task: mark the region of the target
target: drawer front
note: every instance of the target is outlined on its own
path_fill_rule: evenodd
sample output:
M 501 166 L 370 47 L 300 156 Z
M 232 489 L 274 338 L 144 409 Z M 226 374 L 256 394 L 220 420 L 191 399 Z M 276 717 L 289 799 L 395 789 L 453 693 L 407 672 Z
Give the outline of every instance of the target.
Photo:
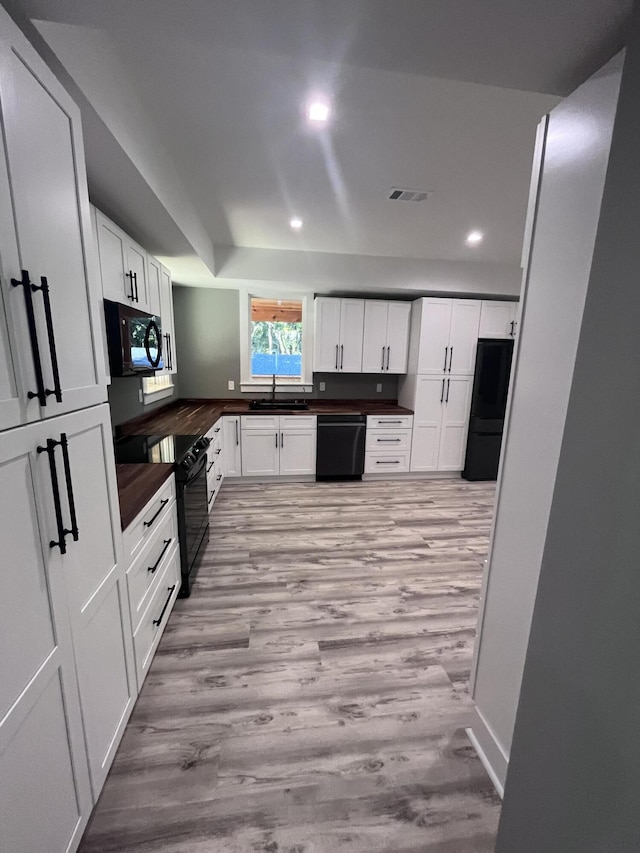
M 411 447 L 412 430 L 398 430 L 388 429 L 374 430 L 367 430 L 366 437 L 366 451 L 383 451 L 387 452 L 410 451 Z
M 172 554 L 135 632 L 133 637 L 136 668 L 139 689 L 141 688 L 155 651 L 165 627 L 180 587 L 180 560 L 179 551 L 177 547 Z
M 209 438 L 211 442 L 215 442 L 217 440 L 221 440 L 222 432 L 222 418 L 220 417 L 209 430 L 205 435 Z
M 401 415 L 373 416 L 369 415 L 367 418 L 367 429 L 408 429 L 412 428 L 413 419 L 413 415 Z
M 241 415 L 241 427 L 243 430 L 248 429 L 260 429 L 265 430 L 272 429 L 274 432 L 280 429 L 280 416 L 266 415 Z
M 147 543 L 126 572 L 132 625 L 134 632 L 137 627 L 148 602 L 151 597 L 178 542 L 178 533 L 176 504 L 172 503 L 168 514 L 164 519 L 151 540 Z
M 383 474 L 393 472 L 409 472 L 410 453 L 408 452 L 372 453 L 365 453 L 365 473 L 372 473 Z
M 208 465 L 207 474 L 207 496 L 209 509 L 210 509 L 217 495 L 224 477 L 221 460 L 215 459 L 210 468 Z
M 175 500 L 176 495 L 174 475 L 158 490 L 142 511 L 126 529 L 123 534 L 125 557 L 128 564 L 143 545 L 152 538 L 155 532 L 168 513 L 171 505 Z
M 280 431 L 300 429 L 316 429 L 317 425 L 317 417 L 314 415 L 280 415 Z

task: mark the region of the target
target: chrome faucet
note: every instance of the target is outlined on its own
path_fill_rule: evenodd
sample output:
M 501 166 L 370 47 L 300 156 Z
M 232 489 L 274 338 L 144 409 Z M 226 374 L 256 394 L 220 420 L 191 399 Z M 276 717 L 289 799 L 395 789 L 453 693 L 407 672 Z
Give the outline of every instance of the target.
M 276 373 L 272 374 L 272 395 L 271 399 L 275 404 L 276 383 Z

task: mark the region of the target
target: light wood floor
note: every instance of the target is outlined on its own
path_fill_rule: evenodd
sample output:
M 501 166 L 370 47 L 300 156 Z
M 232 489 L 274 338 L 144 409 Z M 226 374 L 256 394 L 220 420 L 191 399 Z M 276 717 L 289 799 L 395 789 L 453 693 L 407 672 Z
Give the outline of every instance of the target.
M 486 555 L 494 495 L 493 484 L 438 480 L 327 484 L 223 485 L 213 513 L 210 543 L 191 597 L 176 604 L 81 848 L 81 852 L 218 853 L 487 853 L 493 851 L 500 803 L 465 734 L 470 707 L 465 685 L 471 660 L 482 564 Z

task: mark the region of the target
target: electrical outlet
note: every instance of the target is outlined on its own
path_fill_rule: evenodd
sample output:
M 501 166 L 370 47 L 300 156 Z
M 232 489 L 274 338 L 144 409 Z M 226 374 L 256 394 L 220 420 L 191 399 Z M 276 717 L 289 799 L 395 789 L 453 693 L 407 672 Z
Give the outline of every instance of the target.
M 319 384 L 319 391 L 325 391 L 326 387 L 326 383 L 324 381 L 320 381 Z
M 235 381 L 233 380 L 228 380 L 228 390 L 233 391 L 235 390 Z
M 382 383 L 377 383 L 376 388 L 376 392 L 382 392 Z

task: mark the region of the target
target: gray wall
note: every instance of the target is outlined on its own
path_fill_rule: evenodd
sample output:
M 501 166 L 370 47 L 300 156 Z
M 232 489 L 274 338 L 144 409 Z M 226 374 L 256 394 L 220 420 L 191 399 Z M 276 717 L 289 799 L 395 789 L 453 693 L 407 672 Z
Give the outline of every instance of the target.
M 174 312 L 177 347 L 177 362 L 180 374 L 180 392 L 182 397 L 209 398 L 238 398 L 243 396 L 239 390 L 241 371 L 240 355 L 239 290 L 184 287 L 174 287 Z M 304 396 L 314 399 L 397 399 L 398 378 L 394 376 L 331 374 L 314 374 L 314 392 Z M 236 391 L 228 391 L 227 383 L 231 378 L 236 384 Z M 320 380 L 327 385 L 324 391 L 319 390 Z M 376 392 L 376 383 L 382 383 L 382 392 Z
M 640 358 L 638 353 L 640 200 L 640 10 L 638 6 L 631 31 L 593 259 L 528 648 L 497 847 L 498 853 L 539 853 L 552 850 L 569 853 L 629 853 L 640 850 L 640 676 L 640 557 L 639 552 L 640 460 Z
M 166 397 L 159 401 L 145 405 L 139 401 L 139 392 L 141 388 L 141 380 L 135 377 L 114 378 L 108 388 L 108 398 L 111 409 L 111 419 L 113 427 L 138 416 L 149 413 L 160 407 L 168 404 L 179 397 L 177 384 L 179 379 L 174 375 L 174 394 L 170 397 Z

